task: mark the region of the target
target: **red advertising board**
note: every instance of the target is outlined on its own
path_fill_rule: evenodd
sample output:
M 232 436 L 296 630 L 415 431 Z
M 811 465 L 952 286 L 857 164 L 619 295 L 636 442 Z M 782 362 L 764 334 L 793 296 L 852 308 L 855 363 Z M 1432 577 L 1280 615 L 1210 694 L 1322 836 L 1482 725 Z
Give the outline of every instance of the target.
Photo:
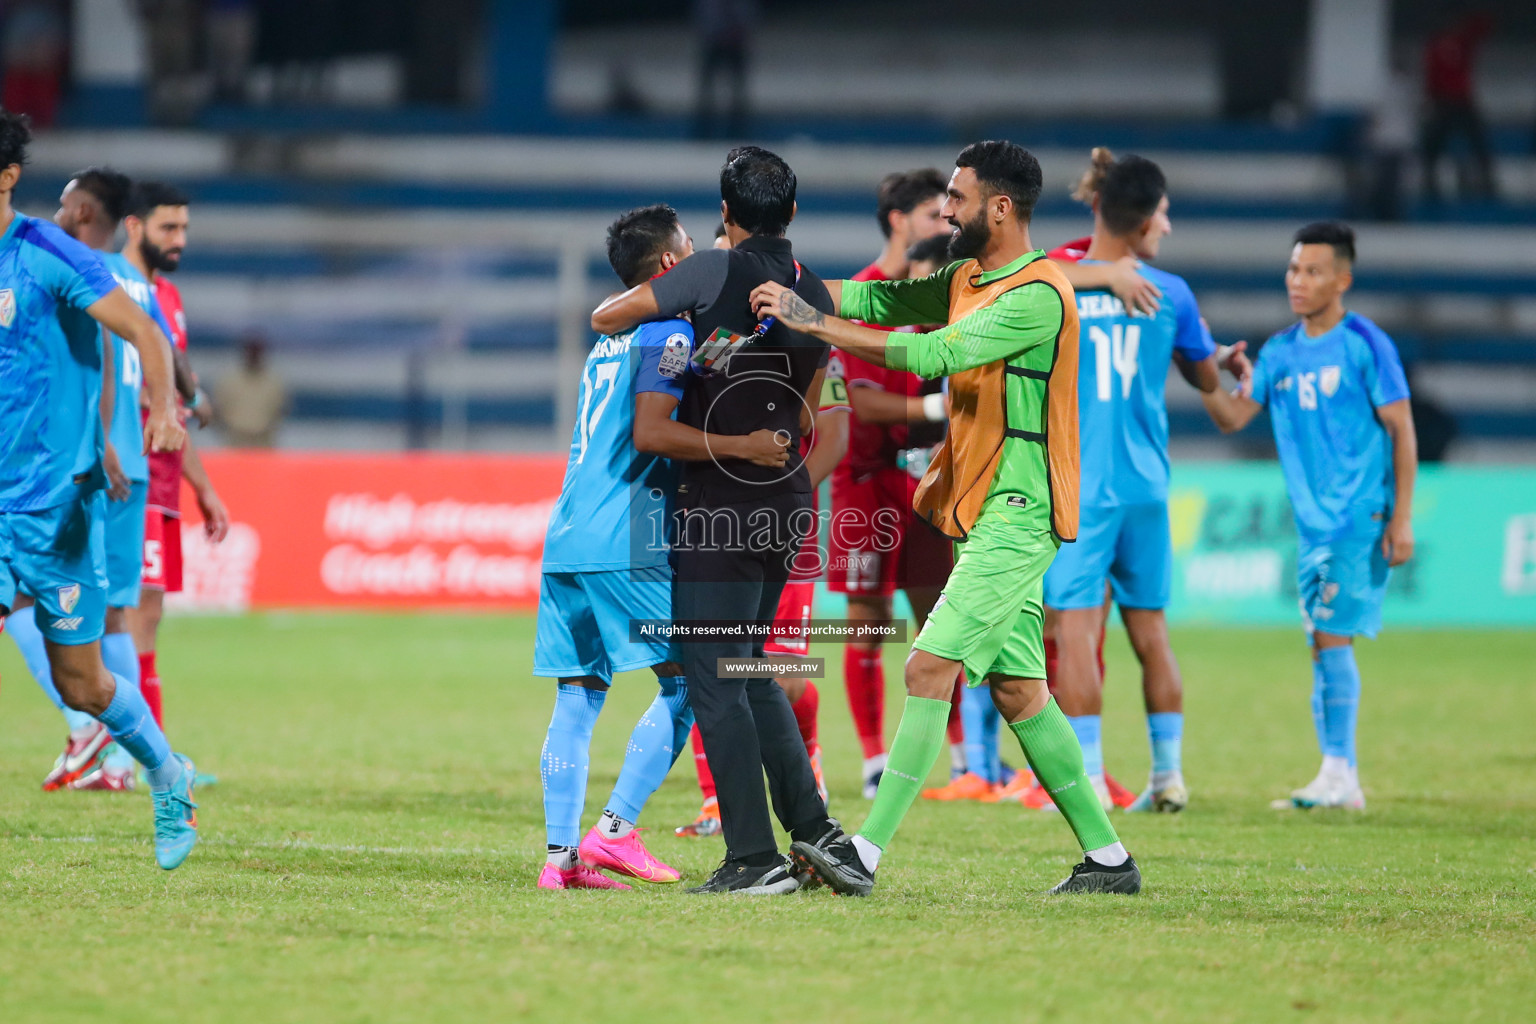
M 561 456 L 392 454 L 358 455 L 207 451 L 201 457 L 230 514 L 232 529 L 222 545 L 206 541 L 190 494 L 184 500 L 185 593 L 174 600 L 184 606 L 237 610 L 249 607 L 536 607 L 544 532 L 563 477 L 565 459 Z

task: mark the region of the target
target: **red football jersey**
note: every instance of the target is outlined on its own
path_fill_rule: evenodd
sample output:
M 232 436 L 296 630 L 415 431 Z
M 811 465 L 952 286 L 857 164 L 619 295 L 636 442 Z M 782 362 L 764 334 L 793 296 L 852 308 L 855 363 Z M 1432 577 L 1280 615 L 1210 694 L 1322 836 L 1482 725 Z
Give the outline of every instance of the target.
M 1084 259 L 1092 241 L 1091 237 L 1086 237 L 1066 243 L 1051 251 L 1047 254 L 1050 259 L 1069 262 L 1076 262 Z
M 179 451 L 172 453 L 149 453 L 150 478 L 147 495 L 147 505 L 168 515 L 178 515 L 183 459 L 183 453 Z M 164 316 L 172 331 L 171 341 L 178 349 L 185 351 L 187 347 L 186 319 L 179 291 L 169 278 L 162 274 L 157 274 L 153 281 L 156 297 Z
M 880 425 L 864 423 L 855 414 L 850 421 L 849 452 L 834 470 L 835 482 L 867 480 L 881 469 L 895 467 L 897 453 L 908 446 L 908 428 L 906 424 Z M 921 395 L 922 379 L 916 374 L 877 366 L 854 356 L 842 354 L 847 387 L 874 387 L 891 393 L 911 397 Z M 854 276 L 853 281 L 888 280 L 877 264 L 871 264 Z M 884 330 L 879 325 L 867 325 Z

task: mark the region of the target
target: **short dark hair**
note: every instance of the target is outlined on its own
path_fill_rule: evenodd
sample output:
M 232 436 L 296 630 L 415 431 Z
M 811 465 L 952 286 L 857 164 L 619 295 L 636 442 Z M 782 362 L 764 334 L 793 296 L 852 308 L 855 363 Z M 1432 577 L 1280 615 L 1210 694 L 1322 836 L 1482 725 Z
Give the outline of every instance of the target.
M 1025 221 L 1030 219 L 1043 187 L 1043 176 L 1037 159 L 1023 147 L 1006 140 L 989 140 L 969 144 L 956 158 L 956 167 L 971 168 L 982 186 L 992 195 L 1002 194 L 1008 196 L 1014 204 L 1018 218 Z
M 27 161 L 27 147 L 32 140 L 31 121 L 28 115 L 9 111 L 0 111 L 0 169 L 14 165 L 25 165 Z
M 888 174 L 881 181 L 877 189 L 877 219 L 884 237 L 889 238 L 892 231 L 889 220 L 889 213 L 896 211 L 909 214 L 920 204 L 935 196 L 944 196 L 948 183 L 938 170 L 931 168 L 924 168 Z
M 1165 176 L 1157 164 L 1143 157 L 1132 154 L 1118 158 L 1106 168 L 1097 188 L 1100 214 L 1109 230 L 1118 237 L 1135 231 L 1154 214 L 1167 191 Z
M 84 169 L 71 176 L 77 187 L 91 195 L 100 202 L 106 215 L 113 225 L 118 224 L 128 212 L 133 183 L 128 176 L 109 167 L 102 166 Z
M 752 235 L 782 236 L 794 214 L 797 183 L 795 174 L 785 161 L 773 153 L 756 146 L 742 146 L 729 151 L 720 176 L 721 195 L 735 224 Z
M 177 187 L 168 183 L 156 181 L 141 181 L 134 186 L 126 214 L 142 219 L 147 218 L 154 209 L 164 206 L 172 207 L 187 206 L 190 202 L 188 195 Z
M 906 257 L 909 262 L 932 262 L 940 264 L 947 264 L 951 235 L 946 233 L 929 237 L 914 244 L 907 250 Z
M 1298 230 L 1293 239 L 1293 244 L 1325 244 L 1332 247 L 1336 257 L 1352 264 L 1356 257 L 1355 234 L 1352 228 L 1342 222 L 1332 221 L 1313 222 Z
M 629 211 L 615 220 L 608 229 L 606 250 L 610 266 L 628 288 L 642 283 L 654 274 L 658 258 L 673 242 L 680 222 L 676 211 L 667 204 L 654 204 Z

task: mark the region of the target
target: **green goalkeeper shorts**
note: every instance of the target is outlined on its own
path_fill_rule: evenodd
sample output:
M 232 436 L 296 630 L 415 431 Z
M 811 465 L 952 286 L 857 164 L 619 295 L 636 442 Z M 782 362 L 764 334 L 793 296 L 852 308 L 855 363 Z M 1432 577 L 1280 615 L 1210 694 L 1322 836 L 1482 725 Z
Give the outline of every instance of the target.
M 914 643 L 915 648 L 963 664 L 969 686 L 979 685 L 990 674 L 1044 680 L 1042 580 L 1060 544 L 1048 527 L 1018 523 L 984 509 L 966 541 L 957 545 L 958 558 L 939 599 Z

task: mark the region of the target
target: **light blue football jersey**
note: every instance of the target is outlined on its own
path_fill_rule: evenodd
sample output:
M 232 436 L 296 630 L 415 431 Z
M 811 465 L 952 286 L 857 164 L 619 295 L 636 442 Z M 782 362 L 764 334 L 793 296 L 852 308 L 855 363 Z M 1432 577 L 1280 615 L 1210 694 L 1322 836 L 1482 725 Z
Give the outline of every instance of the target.
M 640 325 L 630 332 L 599 339 L 585 361 L 578 398 L 577 415 L 562 490 L 550 518 L 543 554 L 543 570 L 554 572 L 593 571 L 652 567 L 667 564 L 667 501 L 675 482 L 668 460 L 636 451 L 633 442 L 635 394 L 659 391 L 681 400 L 693 341 L 693 329 L 687 321 L 676 319 Z
M 1104 507 L 1167 501 L 1169 479 L 1168 424 L 1165 394 L 1169 366 L 1175 352 L 1198 363 L 1215 353 L 1215 344 L 1201 319 L 1194 297 L 1181 277 L 1144 265 L 1139 272 L 1162 289 L 1163 297 L 1159 310 L 1152 316 L 1128 313 L 1120 299 L 1106 291 L 1077 292 L 1079 319 L 1079 424 L 1081 455 L 1081 505 Z
M 1349 312 L 1337 327 L 1317 337 L 1308 337 L 1300 322 L 1268 339 L 1253 367 L 1253 398 L 1269 409 L 1276 444 L 1299 531 L 1305 539 L 1316 541 L 1379 532 L 1392 510 L 1395 483 L 1391 442 L 1376 414 L 1376 407 L 1409 398 L 1407 380 L 1394 343 L 1380 328 L 1363 316 Z
M 108 436 L 116 452 L 123 472 L 131 482 L 148 482 L 149 476 L 148 458 L 144 452 L 140 398 L 143 377 L 138 349 L 114 334 L 110 336 L 114 347 L 116 386 L 112 423 L 108 427 Z M 161 312 L 151 284 L 120 252 L 102 255 L 103 264 L 133 301 L 155 320 L 167 337 L 171 337 L 170 327 Z
M 101 458 L 104 442 L 99 406 L 102 369 L 100 327 L 84 310 L 118 287 L 96 254 L 51 223 L 17 213 L 0 239 L 0 512 L 26 512 L 52 508 L 102 483 Z

